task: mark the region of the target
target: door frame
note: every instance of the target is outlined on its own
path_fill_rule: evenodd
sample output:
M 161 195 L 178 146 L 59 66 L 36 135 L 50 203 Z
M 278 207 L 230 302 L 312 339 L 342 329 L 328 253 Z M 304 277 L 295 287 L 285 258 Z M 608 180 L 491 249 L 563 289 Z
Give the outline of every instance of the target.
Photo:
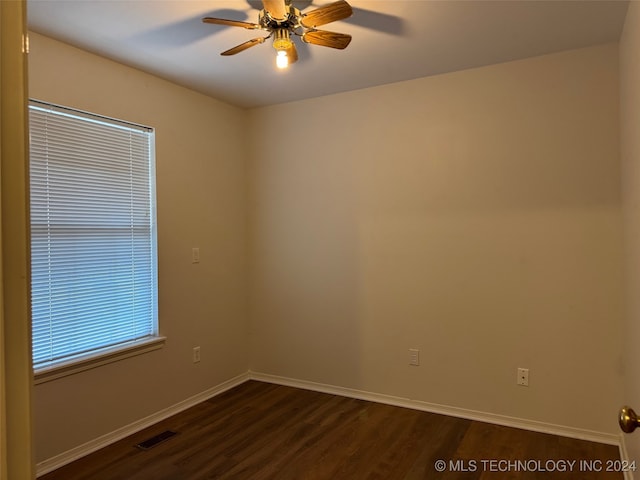
M 28 118 L 27 113 L 28 97 L 27 74 L 28 35 L 26 25 L 26 0 L 0 1 L 0 428 L 0 479 L 35 479 L 35 464 L 32 443 L 33 436 L 32 405 L 33 378 L 31 357 L 29 216 L 28 211 Z

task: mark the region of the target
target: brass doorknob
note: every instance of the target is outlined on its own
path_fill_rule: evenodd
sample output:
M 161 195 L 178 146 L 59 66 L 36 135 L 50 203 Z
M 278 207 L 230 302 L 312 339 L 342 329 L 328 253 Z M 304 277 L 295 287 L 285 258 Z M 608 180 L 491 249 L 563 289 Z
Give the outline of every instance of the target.
M 619 424 L 622 431 L 626 433 L 630 433 L 634 431 L 640 425 L 640 421 L 634 410 L 631 407 L 625 406 L 620 409 L 619 415 Z

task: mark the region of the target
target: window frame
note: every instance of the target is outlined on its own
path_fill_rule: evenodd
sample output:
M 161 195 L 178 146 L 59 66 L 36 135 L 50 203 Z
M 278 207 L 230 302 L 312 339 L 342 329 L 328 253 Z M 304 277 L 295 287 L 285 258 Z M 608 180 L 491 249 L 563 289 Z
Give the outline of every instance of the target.
M 131 339 L 115 345 L 94 348 L 88 351 L 76 354 L 71 354 L 60 360 L 53 360 L 34 369 L 34 381 L 38 384 L 135 356 L 157 350 L 164 346 L 166 338 L 160 334 L 158 288 L 158 263 L 157 230 L 156 187 L 155 162 L 155 132 L 153 128 L 92 113 L 35 99 L 29 99 L 29 110 L 33 107 L 71 115 L 75 117 L 83 118 L 93 122 L 102 122 L 115 126 L 122 126 L 146 131 L 150 133 L 149 147 L 149 177 L 150 198 L 149 213 L 152 218 L 150 236 L 153 262 L 152 283 L 151 287 L 154 299 L 153 312 L 153 332 L 149 335 L 136 339 Z M 31 176 L 29 176 L 29 190 L 31 190 Z M 30 125 L 29 129 L 30 137 L 32 133 Z

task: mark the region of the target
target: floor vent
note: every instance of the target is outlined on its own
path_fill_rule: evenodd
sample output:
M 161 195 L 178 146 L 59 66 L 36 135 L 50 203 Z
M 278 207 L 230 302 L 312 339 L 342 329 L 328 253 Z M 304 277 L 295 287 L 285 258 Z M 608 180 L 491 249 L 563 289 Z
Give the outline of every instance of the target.
M 177 432 L 167 430 L 136 445 L 139 448 L 143 450 L 148 450 L 152 448 L 170 438 L 177 434 Z

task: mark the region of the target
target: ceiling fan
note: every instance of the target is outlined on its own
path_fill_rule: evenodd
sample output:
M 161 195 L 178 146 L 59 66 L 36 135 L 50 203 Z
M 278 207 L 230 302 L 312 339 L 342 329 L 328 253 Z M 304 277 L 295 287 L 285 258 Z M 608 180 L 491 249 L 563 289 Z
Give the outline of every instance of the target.
M 264 30 L 270 35 L 254 38 L 221 53 L 224 56 L 234 55 L 256 45 L 262 44 L 268 39 L 273 37 L 273 47 L 277 50 L 276 62 L 277 68 L 284 68 L 298 60 L 298 56 L 293 37 L 298 36 L 306 43 L 339 49 L 343 49 L 347 47 L 352 39 L 350 35 L 321 30 L 315 28 L 323 25 L 350 17 L 353 12 L 351 7 L 346 1 L 342 0 L 323 6 L 306 13 L 301 13 L 298 9 L 291 5 L 291 0 L 262 0 L 263 9 L 259 12 L 258 23 L 254 23 L 209 17 L 202 18 L 202 22 L 221 25 L 240 27 L 251 30 Z

